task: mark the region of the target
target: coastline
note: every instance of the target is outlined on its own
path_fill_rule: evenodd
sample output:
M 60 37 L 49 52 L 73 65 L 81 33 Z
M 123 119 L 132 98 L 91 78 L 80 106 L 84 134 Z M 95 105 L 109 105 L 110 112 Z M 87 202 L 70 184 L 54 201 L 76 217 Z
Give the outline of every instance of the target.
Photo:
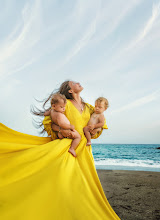
M 156 220 L 160 219 L 160 211 L 159 207 L 160 201 L 160 172 L 142 171 L 118 170 L 103 170 L 97 169 L 97 172 L 105 194 L 110 204 L 121 220 L 150 220 L 148 219 Z

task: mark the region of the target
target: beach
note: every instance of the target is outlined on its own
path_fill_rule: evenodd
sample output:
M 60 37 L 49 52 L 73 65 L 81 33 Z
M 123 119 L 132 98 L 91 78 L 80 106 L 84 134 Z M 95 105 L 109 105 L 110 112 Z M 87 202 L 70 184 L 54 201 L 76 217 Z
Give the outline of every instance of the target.
M 110 204 L 121 220 L 159 220 L 160 218 L 160 172 L 141 171 L 109 170 L 98 170 L 97 168 L 97 172 L 106 196 Z

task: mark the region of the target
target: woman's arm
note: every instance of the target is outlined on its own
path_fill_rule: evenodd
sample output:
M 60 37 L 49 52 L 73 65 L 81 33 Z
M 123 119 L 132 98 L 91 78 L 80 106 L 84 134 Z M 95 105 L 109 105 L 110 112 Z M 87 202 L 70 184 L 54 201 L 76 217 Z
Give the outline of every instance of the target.
M 72 137 L 71 130 L 67 129 L 63 129 L 59 126 L 55 124 L 52 123 L 52 127 L 53 131 L 55 131 L 59 132 L 65 137 L 73 138 Z

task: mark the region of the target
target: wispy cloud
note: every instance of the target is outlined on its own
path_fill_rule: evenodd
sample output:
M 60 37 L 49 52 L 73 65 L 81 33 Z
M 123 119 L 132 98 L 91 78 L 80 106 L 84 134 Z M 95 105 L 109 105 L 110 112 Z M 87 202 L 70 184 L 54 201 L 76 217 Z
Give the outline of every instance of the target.
M 40 99 L 50 93 L 53 89 L 58 87 L 61 82 L 67 78 L 80 81 L 84 86 L 83 94 L 86 101 L 93 104 L 97 96 L 104 96 L 108 98 L 112 109 L 108 109 L 115 117 L 108 117 L 108 122 L 114 125 L 111 130 L 114 135 L 109 139 L 105 137 L 104 140 L 114 142 L 116 138 L 119 141 L 124 134 L 120 132 L 127 127 L 128 133 L 124 138 L 124 141 L 131 140 L 135 131 L 131 124 L 133 120 L 138 128 L 140 125 L 140 121 L 136 119 L 142 115 L 138 114 L 144 112 L 143 117 L 145 122 L 142 127 L 150 120 L 154 126 L 159 117 L 158 109 L 160 108 L 159 72 L 160 66 L 159 60 L 160 40 L 160 0 L 132 0 L 128 1 L 120 0 L 114 0 L 110 1 L 102 0 L 82 0 L 70 1 L 64 0 L 63 3 L 58 0 L 30 0 L 14 1 L 6 0 L 2 7 L 0 26 L 1 30 L 0 43 L 0 79 L 4 79 L 0 82 L 0 100 L 3 107 L 1 117 L 4 123 L 8 122 L 8 126 L 14 125 L 17 130 L 21 130 L 21 125 L 25 124 L 26 117 L 28 123 L 23 131 L 33 131 L 32 123 L 27 115 L 31 103 L 34 95 Z M 12 108 L 12 113 L 10 110 L 11 103 L 5 100 L 11 100 L 14 106 L 18 106 L 19 110 L 18 121 L 14 122 L 13 117 L 17 112 L 17 108 Z M 141 129 L 135 136 L 137 142 L 141 131 L 146 138 L 145 130 Z M 159 143 L 159 136 L 155 139 L 153 135 L 150 135 L 150 141 Z M 158 131 L 159 121 L 154 128 L 154 133 Z M 134 113 L 131 118 L 129 113 L 134 109 Z M 120 122 L 125 120 L 125 127 Z M 148 142 L 144 137 L 144 142 Z M 131 101 L 130 97 L 134 97 Z
M 94 12 L 94 16 L 92 20 L 89 25 L 88 25 L 83 26 L 88 30 L 82 30 L 82 37 L 79 39 L 77 41 L 71 48 L 62 61 L 56 66 L 54 70 L 56 71 L 61 68 L 66 64 L 74 57 L 83 49 L 87 46 L 91 46 L 103 40 L 117 28 L 121 23 L 135 7 L 139 5 L 143 0 L 135 0 L 128 3 L 128 2 L 124 4 L 124 7 L 119 7 L 121 6 L 123 1 L 119 1 L 117 4 L 117 1 L 107 3 L 104 8 L 101 4 L 97 4 L 97 1 L 92 2 L 92 14 Z M 91 5 L 89 4 L 85 4 L 80 1 L 80 2 L 77 3 L 78 9 L 78 11 L 76 6 L 75 11 L 73 18 L 74 21 L 81 22 L 81 23 L 88 20 L 88 18 L 87 18 L 90 13 L 91 9 Z M 94 6 L 96 6 L 96 10 L 94 10 L 93 11 Z
M 128 49 L 130 49 L 134 47 L 144 39 L 151 30 L 158 18 L 160 14 L 160 2 L 156 4 L 153 4 L 152 13 L 151 17 L 148 20 L 143 28 L 143 31 L 142 29 L 136 39 L 132 42 L 130 44 L 127 48 Z
M 97 18 L 95 18 L 95 20 L 91 23 L 87 29 L 87 30 L 83 35 L 75 44 L 68 53 L 64 59 L 63 63 L 62 61 L 60 65 L 61 66 L 59 66 L 54 70 L 56 70 L 63 67 L 66 64 L 74 57 L 86 46 L 87 46 L 88 43 L 94 34 L 96 29 L 96 22 Z
M 143 0 L 136 0 L 126 1 L 124 5 L 124 1 L 120 0 L 118 1 L 106 1 L 107 3 L 103 4 L 101 7 L 101 11 L 97 19 L 97 32 L 95 36 L 92 40 L 93 45 L 94 44 L 99 42 L 105 39 L 106 38 L 115 31 L 118 27 L 125 19 L 128 15 L 132 13 L 132 12 L 138 5 L 142 3 Z M 123 4 L 123 8 L 122 6 Z
M 160 45 L 160 40 L 159 42 L 160 34 L 160 24 L 159 20 L 160 14 L 160 2 L 156 3 L 158 4 L 153 4 L 152 14 L 150 18 L 146 21 L 144 27 L 143 25 L 143 29 L 139 30 L 138 33 L 131 41 L 124 36 L 125 41 L 119 43 L 110 53 L 109 59 L 107 59 L 105 63 L 101 64 L 104 66 L 98 67 L 97 72 L 98 68 L 102 74 L 101 75 L 105 76 L 107 71 L 107 75 L 109 79 L 112 75 L 119 75 L 119 71 L 120 72 L 124 71 L 122 75 L 123 77 L 123 74 L 132 73 L 131 68 L 130 66 L 135 67 L 132 70 L 137 69 L 137 65 L 141 70 L 141 64 L 144 71 L 138 74 L 143 75 L 143 72 L 147 73 L 150 70 L 150 74 L 153 74 L 153 71 L 151 71 L 150 68 L 151 67 L 153 62 L 156 63 L 154 67 L 154 68 L 160 65 L 156 62 L 156 60 L 151 63 L 147 63 L 143 64 L 144 61 L 140 62 L 142 58 L 142 57 L 146 57 L 150 51 L 152 51 L 152 55 L 149 59 L 153 59 L 154 55 L 153 56 L 153 52 L 155 52 L 155 57 L 157 57 L 158 49 L 159 51 Z M 112 44 L 109 48 L 110 49 L 112 45 L 114 45 L 113 41 Z M 131 78 L 135 75 L 130 75 Z M 108 51 L 105 53 L 108 53 L 109 49 Z M 129 69 L 129 71 L 127 70 L 125 69 Z M 157 49 L 157 53 L 156 52 Z
M 0 49 L 0 77 L 2 78 L 6 76 L 10 75 L 15 72 L 22 68 L 24 65 L 24 67 L 29 64 L 27 63 L 32 63 L 31 61 L 34 56 L 34 52 L 32 55 L 31 52 L 32 50 L 39 40 L 41 31 L 41 22 L 40 7 L 41 9 L 40 1 L 36 0 L 33 5 L 25 4 L 25 5 L 21 13 L 22 21 L 17 24 L 16 24 L 15 28 L 11 33 L 11 35 L 7 37 L 5 42 L 3 44 Z
M 142 106 L 155 100 L 159 98 L 160 96 L 160 89 L 157 90 L 149 95 L 146 96 L 138 99 L 137 100 L 126 105 L 116 110 L 113 110 L 112 113 L 117 113 L 132 109 L 136 108 L 137 107 Z
M 68 15 L 63 21 L 59 21 L 47 27 L 47 28 L 43 26 L 42 16 L 41 14 L 42 8 L 40 0 L 35 0 L 33 5 L 26 4 L 22 11 L 22 17 L 23 23 L 16 24 L 15 28 L 6 39 L 3 45 L 0 49 L 0 61 L 1 59 L 0 68 L 0 78 L 2 78 L 22 70 L 33 63 L 42 56 L 48 53 L 54 53 L 54 51 L 64 45 L 77 35 L 77 41 L 73 40 L 71 46 L 63 58 L 60 60 L 55 59 L 55 63 L 54 70 L 56 71 L 61 68 L 67 63 L 83 49 L 88 43 L 95 32 L 96 28 L 97 17 L 99 12 L 99 1 L 89 1 L 87 2 L 77 1 L 75 5 Z M 88 18 L 88 14 L 92 14 L 93 19 Z M 42 27 L 44 27 L 43 34 L 42 33 Z M 84 28 L 82 25 L 80 25 L 84 23 Z M 82 27 L 80 32 L 79 28 Z M 43 13 L 47 13 L 44 10 Z M 77 34 L 79 31 L 79 37 Z M 91 8 L 93 11 L 90 12 Z M 96 17 L 94 16 L 96 12 Z

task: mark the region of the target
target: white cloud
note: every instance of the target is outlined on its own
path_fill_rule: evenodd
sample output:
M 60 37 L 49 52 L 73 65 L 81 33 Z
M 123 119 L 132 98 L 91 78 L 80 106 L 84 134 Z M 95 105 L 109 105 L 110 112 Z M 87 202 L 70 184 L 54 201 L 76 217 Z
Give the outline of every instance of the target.
M 151 30 L 158 18 L 160 14 L 160 2 L 156 4 L 153 4 L 152 13 L 151 17 L 148 20 L 143 28 L 143 31 L 142 29 L 136 39 L 132 42 L 131 43 L 127 48 L 128 49 L 130 49 L 134 47 L 142 41 L 147 35 Z
M 89 26 L 87 30 L 83 35 L 81 39 L 78 40 L 68 53 L 64 59 L 64 61 L 62 61 L 60 65 L 54 70 L 56 70 L 63 67 L 66 64 L 75 56 L 86 46 L 87 46 L 88 43 L 95 32 L 96 28 L 96 18 Z
M 151 94 L 144 97 L 138 99 L 129 104 L 126 105 L 118 109 L 112 111 L 112 113 L 117 113 L 128 110 L 133 109 L 137 107 L 142 106 L 155 100 L 159 98 L 160 96 L 160 89 L 158 89 L 158 90 L 152 93 Z
M 116 30 L 116 29 L 125 19 L 128 15 L 132 13 L 132 12 L 138 5 L 142 3 L 143 0 L 136 0 L 126 1 L 120 0 L 119 1 L 115 0 L 116 1 L 103 1 L 103 3 L 101 7 L 101 11 L 97 19 L 97 32 L 95 36 L 92 40 L 92 44 L 98 43 L 106 38 L 112 33 Z
M 130 127 L 131 121 L 131 117 L 137 127 L 142 123 L 141 128 L 145 127 L 145 122 L 149 117 L 153 122 L 154 134 L 158 126 L 154 126 L 157 118 L 159 118 L 158 110 L 160 107 L 159 96 L 160 90 L 155 91 L 159 84 L 159 71 L 160 27 L 159 4 L 155 4 L 152 11 L 152 3 L 159 1 L 153 0 L 148 2 L 144 0 L 129 0 L 131 1 L 117 0 L 110 1 L 102 0 L 91 0 L 63 1 L 63 5 L 59 0 L 33 1 L 28 1 L 24 0 L 13 4 L 8 3 L 11 9 L 2 12 L 7 14 L 0 15 L 8 19 L 8 28 L 4 23 L 0 23 L 3 36 L 0 40 L 0 78 L 3 79 L 0 86 L 1 92 L 0 100 L 3 107 L 1 117 L 5 123 L 9 126 L 14 124 L 20 130 L 23 125 L 25 118 L 28 118 L 27 113 L 29 111 L 26 107 L 32 103 L 33 95 L 41 99 L 54 88 L 67 78 L 81 81 L 85 88 L 83 99 L 93 104 L 96 97 L 102 95 L 106 96 L 109 100 L 111 108 L 107 111 L 108 121 L 113 128 L 109 130 L 112 134 L 111 141 L 120 140 L 119 130 L 124 130 L 128 129 L 128 136 L 123 137 L 132 140 L 133 132 Z M 12 97 L 11 102 L 20 109 L 18 116 L 19 120 L 13 122 L 14 115 L 17 115 L 17 108 L 13 108 L 11 115 L 10 105 L 5 101 Z M 23 131 L 32 132 L 33 127 L 29 119 Z M 155 141 L 153 135 L 150 135 L 150 142 L 159 142 L 159 136 Z M 143 121 L 137 121 L 137 117 L 141 117 L 143 113 Z M 139 131 L 134 137 L 138 140 Z M 23 109 L 26 109 L 26 113 L 22 115 Z M 147 103 L 153 104 L 146 108 Z M 12 16 L 7 16 L 11 10 Z M 134 108 L 134 115 L 130 112 Z M 104 141 L 108 139 L 104 135 Z M 144 93 L 149 95 L 143 97 Z M 17 15 L 15 19 L 14 13 Z M 115 114 L 119 112 L 123 114 Z M 121 121 L 125 121 L 125 125 Z M 142 132 L 146 134 L 146 130 Z M 114 109 L 112 116 L 112 109 Z
M 7 37 L 5 42 L 3 44 L 0 49 L 0 77 L 2 78 L 12 74 L 12 73 L 16 72 L 19 68 L 22 69 L 22 65 L 24 67 L 29 64 L 27 63 L 32 63 L 31 61 L 33 56 L 35 60 L 34 54 L 31 55 L 31 51 L 37 43 L 39 41 L 41 32 L 41 16 L 40 7 L 41 9 L 40 1 L 36 0 L 33 5 L 26 4 L 23 9 L 21 13 L 22 15 L 22 24 L 21 22 L 17 24 L 16 24 L 15 28 L 11 33 L 11 35 Z

